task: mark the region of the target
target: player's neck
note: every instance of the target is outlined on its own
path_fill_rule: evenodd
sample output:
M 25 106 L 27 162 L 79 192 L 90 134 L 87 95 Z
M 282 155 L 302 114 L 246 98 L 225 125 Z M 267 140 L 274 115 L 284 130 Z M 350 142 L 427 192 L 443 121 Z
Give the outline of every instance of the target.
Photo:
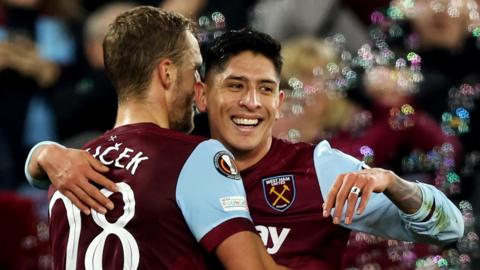
M 272 143 L 272 137 L 268 137 L 266 142 L 255 148 L 251 150 L 243 151 L 239 150 L 229 149 L 232 153 L 234 155 L 236 164 L 239 171 L 242 171 L 249 168 L 253 166 L 262 160 L 268 153 L 271 147 Z
M 119 105 L 117 112 L 115 127 L 131 124 L 141 123 L 148 122 L 153 123 L 163 128 L 169 128 L 168 114 L 163 110 L 164 106 L 160 106 L 159 104 L 155 104 L 145 101 L 133 100 L 129 100 L 131 101 L 126 101 L 120 104 Z

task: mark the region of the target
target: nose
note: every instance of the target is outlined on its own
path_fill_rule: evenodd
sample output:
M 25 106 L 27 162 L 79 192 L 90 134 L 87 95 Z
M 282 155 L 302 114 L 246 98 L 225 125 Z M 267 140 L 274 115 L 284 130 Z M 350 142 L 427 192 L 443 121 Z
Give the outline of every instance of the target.
M 260 107 L 261 106 L 260 99 L 258 95 L 258 93 L 256 89 L 252 87 L 253 88 L 248 89 L 243 95 L 240 101 L 240 105 L 243 106 L 245 106 L 247 109 L 252 110 Z

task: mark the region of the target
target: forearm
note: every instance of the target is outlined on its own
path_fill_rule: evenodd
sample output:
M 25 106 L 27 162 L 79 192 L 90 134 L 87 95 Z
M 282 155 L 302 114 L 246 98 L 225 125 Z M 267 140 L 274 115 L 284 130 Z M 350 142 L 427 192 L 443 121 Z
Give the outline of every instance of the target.
M 422 205 L 422 193 L 420 189 L 416 183 L 411 182 L 404 180 L 393 173 L 392 174 L 393 179 L 391 184 L 384 192 L 387 197 L 402 211 L 407 214 L 412 214 L 418 211 Z

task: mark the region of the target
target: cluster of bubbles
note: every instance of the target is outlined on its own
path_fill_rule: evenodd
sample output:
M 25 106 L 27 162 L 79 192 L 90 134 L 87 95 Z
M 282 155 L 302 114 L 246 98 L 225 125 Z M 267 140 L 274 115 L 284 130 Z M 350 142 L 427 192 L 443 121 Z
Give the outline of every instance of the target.
M 321 77 L 332 78 L 326 88 L 331 89 L 333 94 L 342 94 L 359 78 L 355 71 L 357 67 L 367 70 L 380 66 L 389 66 L 394 69 L 396 82 L 400 89 L 412 95 L 416 90 L 415 85 L 422 81 L 421 66 L 422 60 L 420 56 L 414 52 L 408 52 L 404 58 L 397 58 L 392 50 L 388 47 L 386 39 L 400 37 L 404 34 L 402 28 L 391 20 L 404 19 L 408 12 L 404 12 L 400 9 L 393 6 L 387 11 L 386 16 L 379 12 L 374 12 L 371 17 L 373 23 L 378 25 L 370 33 L 373 40 L 373 45 L 363 45 L 357 52 L 357 56 L 343 50 L 345 40 L 342 35 L 337 35 L 329 39 L 329 44 L 336 48 L 341 56 L 341 64 L 330 63 L 323 67 L 314 68 L 313 75 Z M 412 243 L 404 242 L 390 241 L 385 250 L 388 260 L 419 269 L 470 269 L 471 259 L 479 257 L 479 238 L 473 229 L 475 219 L 469 202 L 463 201 L 460 205 L 466 226 L 465 235 L 458 243 L 457 249 L 450 249 L 444 250 L 433 247 L 428 254 L 437 254 L 418 259 Z M 428 152 L 415 151 L 401 161 L 404 172 L 408 173 L 425 172 L 434 173 L 433 184 L 446 193 L 452 195 L 460 193 L 460 176 L 455 170 L 454 152 L 451 144 L 447 143 Z M 444 114 L 442 120 L 442 128 L 447 134 L 458 135 L 470 131 L 470 115 L 480 91 L 480 85 L 463 84 L 459 87 L 451 89 L 449 95 L 449 103 L 451 111 Z M 409 104 L 405 104 L 399 107 L 391 109 L 389 117 L 389 124 L 392 129 L 401 130 L 414 125 L 413 117 L 416 110 Z M 382 253 L 375 249 L 359 255 L 357 265 L 362 265 L 362 269 L 381 269 L 377 261 L 381 260 Z M 291 78 L 289 84 L 294 90 L 291 95 L 300 99 L 316 91 L 295 78 Z M 356 233 L 354 239 L 349 241 L 349 245 L 380 245 L 383 239 L 362 233 Z M 473 152 L 466 155 L 466 168 L 473 172 L 473 167 L 480 162 L 480 153 Z M 365 163 L 369 164 L 373 162 L 374 152 L 370 146 L 362 146 L 359 150 Z M 289 133 L 289 137 L 294 140 L 300 137 L 299 131 L 292 129 Z M 291 108 L 294 114 L 303 114 L 302 105 L 298 105 Z M 449 15 L 454 16 L 458 13 L 453 2 L 449 11 Z M 418 41 L 415 36 L 411 36 L 408 41 L 413 47 Z M 414 7 L 414 1 L 402 1 L 405 7 Z M 431 5 L 439 10 L 439 3 L 434 3 Z M 476 30 L 480 36 L 480 29 Z
M 341 34 L 336 34 L 332 36 L 325 38 L 325 44 L 336 51 L 340 57 L 340 61 L 337 62 L 333 61 L 328 63 L 324 66 L 317 66 L 312 69 L 313 80 L 313 84 L 305 84 L 300 80 L 298 78 L 294 77 L 288 79 L 288 85 L 292 90 L 290 97 L 297 99 L 303 99 L 309 95 L 317 93 L 321 91 L 328 95 L 331 98 L 342 96 L 344 96 L 346 91 L 355 85 L 357 81 L 357 74 L 351 67 L 351 53 L 345 50 L 346 38 Z M 298 114 L 300 110 L 297 108 L 294 114 Z
M 389 260 L 393 262 L 402 262 L 402 264 L 407 265 L 412 265 L 417 257 L 415 253 L 414 252 L 414 244 L 410 242 L 394 241 L 388 241 L 388 246 L 386 251 L 388 256 Z
M 288 84 L 291 90 L 292 91 L 286 91 L 286 96 L 288 101 L 288 107 L 282 113 L 281 117 L 284 117 L 286 115 L 291 115 L 296 116 L 300 115 L 304 113 L 304 107 L 307 96 L 312 94 L 317 91 L 312 88 L 304 85 L 302 81 L 294 77 L 293 77 L 288 80 Z M 294 130 L 296 131 L 292 131 L 292 134 L 296 134 L 299 130 Z
M 366 146 L 361 146 L 359 150 L 363 157 L 363 162 L 369 165 L 372 165 L 374 161 L 374 151 L 371 147 L 364 145 Z
M 415 264 L 416 269 L 444 269 L 446 270 L 449 265 L 448 260 L 439 255 L 435 255 L 437 256 L 430 256 L 426 258 L 418 259 Z
M 445 12 L 449 16 L 453 18 L 461 17 L 461 13 L 465 12 L 468 16 L 467 29 L 474 37 L 480 37 L 480 17 L 478 9 L 478 4 L 476 0 L 429 0 L 429 6 L 434 12 L 439 13 Z M 394 21 L 403 20 L 410 17 L 417 16 L 417 8 L 414 0 L 393 0 L 386 12 L 388 18 L 385 18 L 382 13 L 372 14 L 372 23 L 381 23 L 389 19 Z M 391 26 L 394 30 L 391 31 L 397 36 L 403 34 L 401 30 L 397 31 L 395 26 Z
M 432 269 L 430 268 L 439 269 L 471 269 L 471 264 L 472 258 L 479 256 L 479 238 L 477 234 L 474 230 L 475 218 L 473 214 L 472 204 L 469 202 L 464 200 L 458 204 L 463 216 L 465 224 L 465 231 L 464 235 L 457 243 L 457 248 L 446 249 L 441 252 L 442 255 L 430 256 L 416 260 L 416 269 Z
M 402 159 L 402 168 L 404 172 L 412 174 L 420 172 L 433 172 L 435 176 L 433 181 L 435 186 L 447 194 L 452 195 L 460 193 L 460 176 L 455 171 L 454 149 L 452 145 L 448 143 L 445 143 L 441 146 L 435 147 L 430 151 L 426 153 L 415 149 L 410 155 Z
M 348 243 L 350 252 L 355 252 L 362 250 L 366 247 L 370 247 L 367 252 L 361 252 L 355 255 L 355 265 L 359 268 L 349 268 L 353 269 L 437 269 L 431 266 L 435 266 L 449 264 L 450 257 L 443 255 L 442 250 L 439 246 L 427 245 L 417 245 L 412 242 L 408 242 L 393 240 L 387 240 L 381 237 L 376 236 L 360 232 L 354 232 Z M 419 254 L 428 254 L 428 257 L 419 257 Z M 370 268 L 375 265 L 377 268 Z M 442 256 L 437 255 L 442 254 Z
M 475 169 L 480 163 L 480 152 L 478 151 L 474 151 L 466 153 L 465 158 L 464 166 L 462 167 L 461 172 L 462 176 L 466 177 L 470 177 L 474 175 Z
M 367 80 L 378 83 L 387 80 L 393 82 L 394 87 L 386 90 L 391 91 L 397 91 L 405 95 L 410 95 L 417 92 L 417 84 L 423 80 L 423 76 L 421 72 L 421 66 L 422 60 L 420 56 L 414 52 L 410 52 L 406 54 L 405 58 L 399 57 L 390 49 L 386 41 L 388 37 L 379 26 L 374 26 L 370 32 L 370 36 L 375 45 L 366 44 L 362 45 L 355 56 L 352 58 L 351 67 L 355 69 L 359 68 L 367 71 Z M 378 73 L 378 67 L 383 67 L 382 71 Z M 388 72 L 384 72 L 385 68 Z
M 464 220 L 465 226 L 464 236 L 457 242 L 457 248 L 460 253 L 458 260 L 461 265 L 467 265 L 471 262 L 471 258 L 476 258 L 480 257 L 480 246 L 479 237 L 475 230 L 475 218 L 472 205 L 469 201 L 464 200 L 459 203 L 459 207 L 461 211 Z
M 352 122 L 350 126 L 350 131 L 351 129 L 352 134 L 359 134 L 367 127 L 371 124 L 373 115 L 372 114 L 369 110 L 363 110 L 359 112 L 357 112 L 354 114 Z
M 451 135 L 461 135 L 470 131 L 470 118 L 471 112 L 475 106 L 475 100 L 479 98 L 480 94 L 480 84 L 472 85 L 466 83 L 458 87 L 454 87 L 449 90 L 449 105 L 450 111 L 442 113 L 442 128 L 445 133 Z
M 353 70 L 351 60 L 352 62 L 352 56 L 350 52 L 345 49 L 346 43 L 346 38 L 342 34 L 338 33 L 330 37 L 325 38 L 325 43 L 335 49 L 336 52 L 340 55 L 340 59 L 339 63 L 328 63 L 326 66 L 326 72 L 322 72 L 322 68 L 317 68 L 313 71 L 314 76 L 322 77 L 325 81 L 326 89 L 336 92 L 342 93 L 356 85 L 358 77 L 357 72 Z
M 197 34 L 197 37 L 200 43 L 208 42 L 213 39 L 221 35 L 225 32 L 226 22 L 225 16 L 220 12 L 216 11 L 209 16 L 201 16 L 198 20 L 198 24 L 199 30 Z
M 27 235 L 21 239 L 20 245 L 22 250 L 25 254 L 29 254 L 33 255 L 26 261 L 22 262 L 24 267 L 28 265 L 30 267 L 35 266 L 35 269 L 51 269 L 53 259 L 51 255 L 48 251 L 49 231 L 47 223 L 43 221 L 37 223 L 35 231 L 33 235 Z
M 369 70 L 377 66 L 384 66 L 389 67 L 394 71 L 393 76 L 397 86 L 395 90 L 404 92 L 407 95 L 417 92 L 417 84 L 423 80 L 423 76 L 421 72 L 421 66 L 422 60 L 420 56 L 413 51 L 409 52 L 403 57 L 398 57 L 395 53 L 389 46 L 387 41 L 404 36 L 404 31 L 395 20 L 402 16 L 397 8 L 389 8 L 386 13 L 387 17 L 381 11 L 376 11 L 371 14 L 372 25 L 369 33 L 374 46 L 366 44 L 359 49 L 356 56 L 353 60 L 353 66 L 360 67 L 366 70 Z
M 301 138 L 301 134 L 299 130 L 297 129 L 291 128 L 293 129 L 289 129 L 287 133 L 287 140 L 294 143 L 299 142 Z
M 415 112 L 414 108 L 410 105 L 409 104 L 405 104 L 400 107 L 401 108 L 395 107 L 394 107 L 390 109 L 390 113 L 388 121 L 390 128 L 394 130 L 403 130 L 414 126 L 415 122 L 413 118 Z

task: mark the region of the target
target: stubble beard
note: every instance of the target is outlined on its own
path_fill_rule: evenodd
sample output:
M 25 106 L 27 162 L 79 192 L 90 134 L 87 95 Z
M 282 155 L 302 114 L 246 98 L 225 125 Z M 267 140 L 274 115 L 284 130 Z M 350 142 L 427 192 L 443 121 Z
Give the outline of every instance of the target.
M 185 133 L 189 133 L 192 132 L 194 126 L 193 119 L 193 106 L 190 102 L 187 106 L 186 104 L 182 107 L 178 106 L 178 110 L 183 112 L 180 114 L 176 113 L 178 116 L 176 121 L 172 121 L 171 126 L 172 129 Z
M 170 111 L 169 119 L 172 119 L 170 125 L 171 129 L 185 133 L 189 133 L 192 132 L 194 126 L 193 99 L 194 99 L 193 95 L 188 95 L 184 94 L 183 96 L 178 95 L 171 112 Z M 182 91 L 178 88 L 177 86 L 177 91 Z

